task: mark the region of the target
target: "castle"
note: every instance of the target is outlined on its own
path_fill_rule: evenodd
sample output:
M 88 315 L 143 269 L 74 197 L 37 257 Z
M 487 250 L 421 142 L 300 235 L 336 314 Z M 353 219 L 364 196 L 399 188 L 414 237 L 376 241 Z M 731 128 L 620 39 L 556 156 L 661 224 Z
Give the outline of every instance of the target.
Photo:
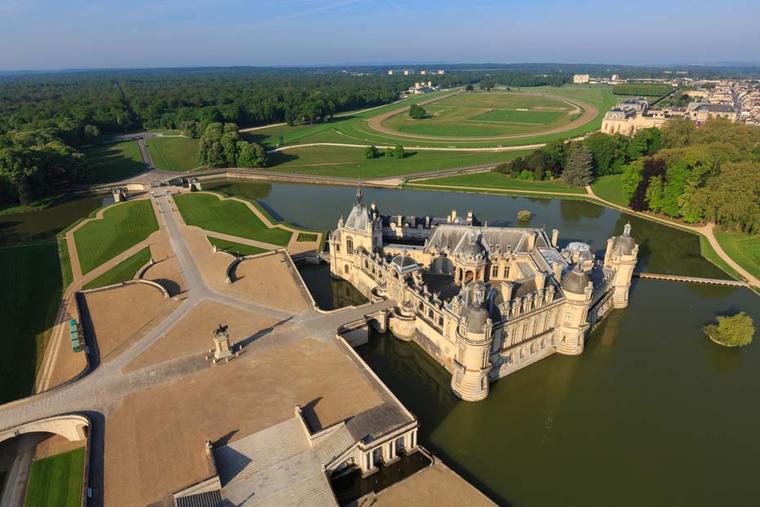
M 392 298 L 397 305 L 387 313 L 387 326 L 398 339 L 414 341 L 452 374 L 451 388 L 462 400 L 475 401 L 487 398 L 490 383 L 552 354 L 578 355 L 583 352 L 586 335 L 612 308 L 626 308 L 633 271 L 637 261 L 638 249 L 627 224 L 622 235 L 608 239 L 604 260 L 597 259 L 586 243 L 573 242 L 560 251 L 556 228 L 549 236 L 543 229 L 485 226 L 471 213 L 459 217 L 454 211 L 446 218 L 390 216 L 381 215 L 376 205 L 365 206 L 361 189 L 347 219 L 341 218 L 329 239 L 331 273 L 348 281 L 369 298 Z

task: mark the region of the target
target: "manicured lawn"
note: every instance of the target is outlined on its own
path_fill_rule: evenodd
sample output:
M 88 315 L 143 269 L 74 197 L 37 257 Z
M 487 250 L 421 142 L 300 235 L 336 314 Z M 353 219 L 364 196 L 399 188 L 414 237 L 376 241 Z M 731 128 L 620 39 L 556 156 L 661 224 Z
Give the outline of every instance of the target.
M 230 200 L 222 200 L 213 194 L 195 193 L 187 193 L 175 196 L 175 201 L 183 218 L 188 225 L 193 225 L 209 231 L 222 233 L 282 246 L 286 246 L 292 236 L 291 232 L 278 228 L 269 228 L 244 204 L 238 201 Z
M 598 178 L 591 186 L 595 194 L 601 198 L 624 207 L 628 205 L 624 196 L 622 186 L 622 175 L 609 175 Z
M 529 181 L 516 179 L 496 172 L 486 172 L 473 174 L 452 176 L 450 177 L 421 180 L 411 184 L 411 186 L 424 185 L 457 186 L 487 189 L 508 190 L 536 191 L 547 192 L 561 192 L 579 194 L 585 194 L 584 188 L 570 186 L 561 181 Z
M 150 234 L 159 228 L 150 200 L 138 200 L 115 205 L 106 210 L 102 219 L 89 222 L 75 232 L 74 235 L 81 268 L 83 274 L 88 272 L 147 238 Z
M 122 180 L 144 171 L 146 168 L 137 141 L 123 141 L 117 143 L 93 146 L 84 150 L 86 161 L 93 167 L 95 182 L 110 182 Z
M 760 278 L 760 235 L 747 235 L 742 233 L 727 231 L 720 229 L 716 229 L 715 235 L 724 251 L 736 262 L 754 276 Z
M 77 507 L 81 505 L 84 474 L 84 467 L 85 449 L 81 448 L 69 452 L 34 461 L 31 466 L 25 504 L 26 507 Z
M 169 171 L 188 171 L 199 167 L 198 158 L 198 140 L 184 137 L 156 137 L 146 141 L 150 155 L 156 168 Z
M 309 242 L 316 241 L 317 237 L 317 234 L 307 233 L 299 233 L 297 237 L 297 241 L 300 242 Z
M 67 240 L 63 235 L 57 236 L 58 253 L 62 277 L 63 289 L 64 290 L 73 282 L 73 275 L 69 253 Z
M 91 289 L 111 285 L 133 279 L 137 271 L 150 260 L 150 248 L 146 247 L 88 283 L 84 285 L 83 289 Z
M 271 170 L 307 174 L 351 177 L 359 179 L 389 176 L 397 176 L 438 170 L 498 163 L 511 160 L 519 156 L 526 155 L 529 151 L 495 153 L 489 152 L 465 152 L 407 151 L 405 158 L 401 159 L 382 156 L 369 160 L 364 157 L 364 148 L 324 146 L 296 148 L 275 154 L 270 154 Z
M 0 404 L 29 395 L 33 388 L 36 371 L 41 361 L 60 300 L 62 279 L 56 241 L 51 241 L 41 244 L 0 248 L 0 321 L 3 327 L 0 337 L 3 352 L 0 356 Z
M 267 250 L 253 246 L 230 241 L 219 238 L 208 236 L 208 240 L 212 245 L 216 246 L 218 250 L 230 253 L 236 255 L 240 255 L 244 256 L 249 255 L 254 255 L 266 252 Z

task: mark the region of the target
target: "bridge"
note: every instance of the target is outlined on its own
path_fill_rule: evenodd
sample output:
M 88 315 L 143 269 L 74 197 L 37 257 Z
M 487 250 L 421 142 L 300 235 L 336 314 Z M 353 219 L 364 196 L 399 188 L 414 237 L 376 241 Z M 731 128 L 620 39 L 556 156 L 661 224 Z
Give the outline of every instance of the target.
M 750 286 L 747 282 L 731 279 L 722 279 L 706 278 L 690 276 L 664 274 L 643 272 L 633 273 L 637 278 L 646 279 L 661 280 L 703 284 L 717 285 L 737 287 L 745 287 L 749 288 Z

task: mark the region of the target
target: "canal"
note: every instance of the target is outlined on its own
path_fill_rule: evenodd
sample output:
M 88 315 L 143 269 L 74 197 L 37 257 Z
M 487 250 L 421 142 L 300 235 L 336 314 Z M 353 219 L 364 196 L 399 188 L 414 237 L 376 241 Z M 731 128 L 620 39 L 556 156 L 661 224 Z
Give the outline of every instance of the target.
M 760 343 L 741 349 L 725 349 L 705 339 L 700 328 L 719 314 L 746 311 L 760 324 L 760 300 L 750 290 L 634 279 L 629 309 L 614 312 L 589 338 L 584 354 L 577 357 L 553 356 L 495 383 L 487 400 L 477 403 L 461 402 L 450 393 L 450 375 L 413 344 L 401 342 L 390 335 L 376 334 L 358 351 L 396 395 L 419 418 L 421 442 L 502 505 L 748 505 L 760 492 L 754 469 L 760 452 L 760 437 L 754 433 L 760 426 Z M 697 236 L 581 201 L 575 201 L 404 190 L 365 189 L 365 200 L 377 202 L 381 212 L 424 215 L 473 210 L 481 220 L 500 225 L 512 225 L 518 210 L 527 209 L 533 213 L 531 225 L 560 229 L 560 242 L 585 241 L 601 252 L 609 235 L 619 234 L 628 220 L 641 247 L 639 268 L 645 271 L 725 278 L 722 272 L 700 256 Z M 220 182 L 213 189 L 257 199 L 279 217 L 309 228 L 332 229 L 339 215 L 349 213 L 355 191 L 351 188 L 284 184 L 262 185 Z M 331 282 L 327 268 L 309 268 L 310 287 L 317 287 L 326 305 L 352 302 L 344 284 Z

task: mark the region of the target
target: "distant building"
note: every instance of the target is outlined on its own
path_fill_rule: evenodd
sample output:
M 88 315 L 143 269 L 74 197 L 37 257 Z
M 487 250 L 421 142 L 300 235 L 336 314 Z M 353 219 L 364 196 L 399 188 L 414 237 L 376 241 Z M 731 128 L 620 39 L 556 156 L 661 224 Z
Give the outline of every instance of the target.
M 427 73 L 427 71 L 425 70 L 421 70 L 420 73 L 420 75 L 426 75 Z
M 687 109 L 687 116 L 698 124 L 704 124 L 708 119 L 720 118 L 727 119 L 733 122 L 735 122 L 737 118 L 737 114 L 733 106 L 726 104 L 698 103 L 690 103 Z
M 405 70 L 407 69 L 403 70 L 403 75 L 406 76 L 410 75 L 412 72 L 409 70 Z
M 388 70 L 387 73 L 389 75 L 394 75 L 394 70 Z
M 590 75 L 588 74 L 575 74 L 573 77 L 573 83 L 576 84 L 588 84 L 590 81 Z
M 618 74 L 614 74 L 611 76 L 611 80 L 612 82 L 616 82 L 620 80 L 620 79 Z
M 445 73 L 445 71 L 441 69 L 440 68 L 437 72 L 438 75 L 444 75 Z

